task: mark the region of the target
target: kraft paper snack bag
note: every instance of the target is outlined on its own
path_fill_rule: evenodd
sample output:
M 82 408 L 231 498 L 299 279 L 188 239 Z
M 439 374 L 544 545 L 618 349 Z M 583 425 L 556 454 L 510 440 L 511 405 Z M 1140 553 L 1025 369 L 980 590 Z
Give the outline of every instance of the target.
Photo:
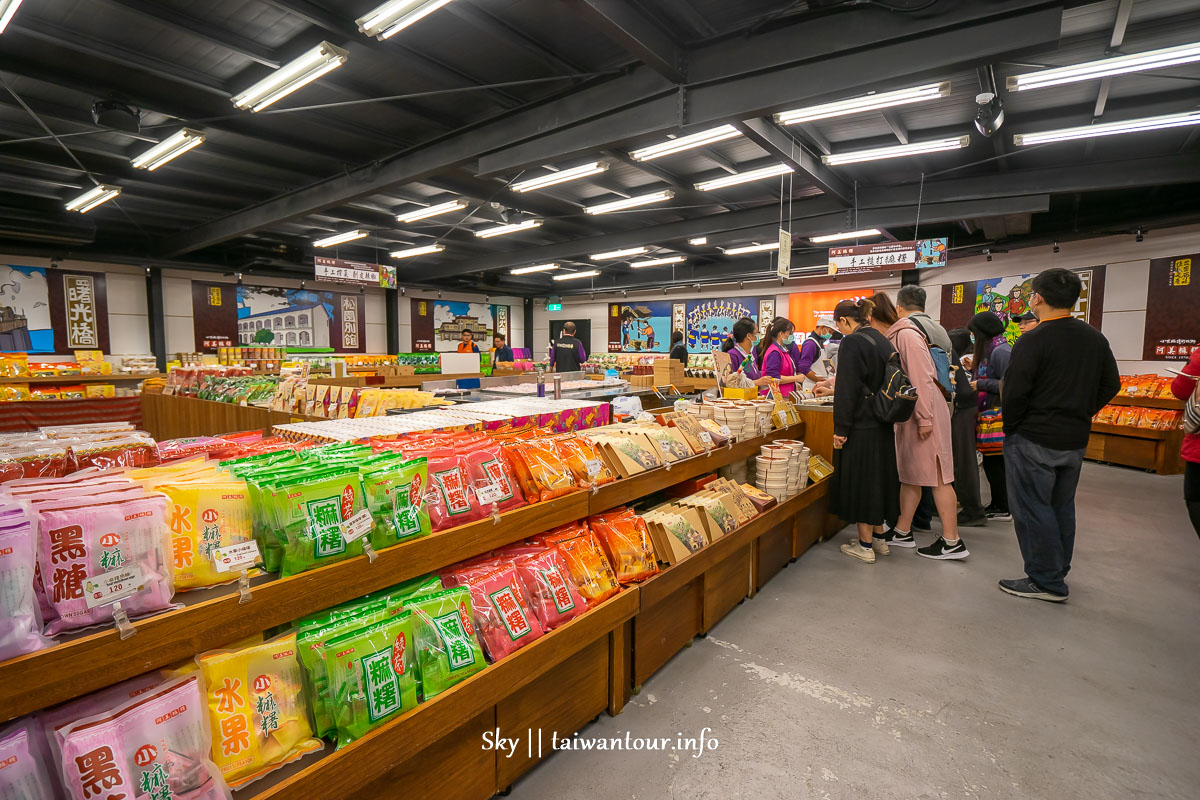
M 50 646 L 50 641 L 42 635 L 41 611 L 34 590 L 37 533 L 31 513 L 16 506 L 5 506 L 5 513 L 0 514 L 0 662 Z
M 393 462 L 363 474 L 363 486 L 367 504 L 375 521 L 375 526 L 370 535 L 371 545 L 377 550 L 411 539 L 431 534 L 432 530 L 429 515 L 424 502 L 424 494 L 428 488 L 427 459 L 419 458 L 408 461 Z
M 68 797 L 72 800 L 98 800 L 122 797 L 128 800 L 148 800 L 157 796 L 174 800 L 231 800 L 229 789 L 209 756 L 210 741 L 198 677 L 190 676 L 164 684 L 154 691 L 116 708 L 59 728 L 56 732 L 62 747 L 62 770 Z
M 327 643 L 325 655 L 326 668 L 329 678 L 330 702 L 336 725 L 338 748 L 343 746 L 417 705 L 419 684 L 416 665 L 412 615 L 409 611 L 392 618 L 335 638 Z
M 231 787 L 239 788 L 284 765 L 322 748 L 322 744 L 313 738 L 308 719 L 307 701 L 303 688 L 295 634 L 287 634 L 263 644 L 237 650 L 218 650 L 197 656 L 203 680 L 211 734 L 212 758 Z
M 545 631 L 539 619 L 530 611 L 528 602 L 517 578 L 516 570 L 509 564 L 466 579 L 470 591 L 475 624 L 484 647 L 490 660 L 494 663 L 542 636 Z
M 588 604 L 580 593 L 562 555 L 556 545 L 540 553 L 519 558 L 516 563 L 517 576 L 530 599 L 532 609 L 547 630 L 552 630 L 585 612 Z
M 34 718 L 30 717 L 16 722 L 0 730 L 0 800 L 44 800 L 61 797 L 61 788 L 56 776 L 52 772 L 53 766 L 43 750 L 43 739 L 40 727 Z
M 405 607 L 413 613 L 418 667 L 420 672 L 424 697 L 430 699 L 484 668 L 486 664 L 482 650 L 474 634 L 474 628 L 471 621 L 473 614 L 469 590 L 463 586 L 412 599 Z
M 346 543 L 339 526 L 364 508 L 361 481 L 357 472 L 342 472 L 302 482 L 279 487 L 287 492 L 285 511 L 287 515 L 284 527 L 284 551 L 280 574 L 287 576 L 363 554 L 362 540 Z
M 237 579 L 238 573 L 217 571 L 212 555 L 217 549 L 252 540 L 253 536 L 248 490 L 244 481 L 194 483 L 163 483 L 157 487 L 167 498 L 167 521 L 170 537 L 172 565 L 176 591 L 183 591 L 226 583 Z
M 118 570 L 134 570 L 141 589 L 120 603 L 130 618 L 170 609 L 173 586 L 165 551 L 165 498 L 160 495 L 146 495 L 138 499 L 72 508 L 39 508 L 40 545 L 38 559 L 47 599 L 58 618 L 48 624 L 46 635 L 111 623 L 114 607 L 105 605 L 89 609 L 85 593 L 96 591 L 99 576 Z

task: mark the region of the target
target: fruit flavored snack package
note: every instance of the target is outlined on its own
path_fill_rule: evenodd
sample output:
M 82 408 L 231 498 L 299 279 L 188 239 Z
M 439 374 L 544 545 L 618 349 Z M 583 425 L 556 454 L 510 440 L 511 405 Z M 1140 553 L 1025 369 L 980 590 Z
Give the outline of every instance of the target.
M 482 519 L 488 512 L 477 501 L 474 493 L 469 486 L 459 458 L 450 450 L 430 451 L 428 458 L 428 474 L 430 490 L 427 494 L 427 503 L 432 529 L 438 531 Z
M 500 513 L 525 504 L 525 499 L 509 459 L 498 444 L 492 444 L 472 451 L 461 457 L 467 481 L 475 492 L 482 505 L 487 506 L 494 503 Z
M 249 495 L 245 480 L 210 481 L 160 483 L 157 489 L 167 497 L 167 518 L 176 591 L 183 591 L 227 583 L 237 579 L 238 573 L 217 571 L 214 554 L 217 549 L 253 540 Z M 251 574 L 259 574 L 256 569 Z
M 37 530 L 34 517 L 27 507 L 14 503 L 0 503 L 0 661 L 45 648 L 51 643 L 42 633 L 41 609 L 34 591 L 34 574 L 36 562 Z
M 649 531 L 642 519 L 627 508 L 620 508 L 588 518 L 589 526 L 600 542 L 610 560 L 618 582 L 624 585 L 644 580 L 658 572 L 657 561 Z
M 426 458 L 407 460 L 392 460 L 362 474 L 364 494 L 375 524 L 370 535 L 371 545 L 377 550 L 411 539 L 429 535 L 432 531 L 429 513 L 425 507 L 424 496 L 428 488 L 428 474 Z
M 44 751 L 44 739 L 37 720 L 33 717 L 26 717 L 0 730 L 0 800 L 44 800 L 61 797 L 61 790 L 57 776 L 51 771 L 55 768 Z
M 285 493 L 284 520 L 284 549 L 281 572 L 284 577 L 363 554 L 362 539 L 348 543 L 342 535 L 341 524 L 365 508 L 361 481 L 357 471 L 341 471 L 314 478 L 280 485 L 277 493 Z

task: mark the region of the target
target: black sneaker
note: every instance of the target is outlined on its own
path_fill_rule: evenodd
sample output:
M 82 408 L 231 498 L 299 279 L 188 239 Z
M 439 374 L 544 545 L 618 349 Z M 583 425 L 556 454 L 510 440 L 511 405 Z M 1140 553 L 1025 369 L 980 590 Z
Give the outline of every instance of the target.
M 999 581 L 999 588 L 1006 593 L 1020 597 L 1043 600 L 1048 602 L 1061 603 L 1068 599 L 1068 595 L 1057 594 L 1044 590 L 1033 581 L 1027 578 Z
M 990 519 L 994 519 L 998 521 L 1007 521 L 1012 519 L 1011 513 L 1007 510 L 992 506 L 990 506 L 985 509 L 986 518 Z
M 908 548 L 912 548 L 916 547 L 914 536 L 910 533 L 900 533 L 890 526 L 881 536 L 890 546 Z
M 982 514 L 974 517 L 968 517 L 962 511 L 957 516 L 957 525 L 960 527 L 985 527 L 987 523 L 987 516 Z
M 926 547 L 918 548 L 917 553 L 921 556 L 933 559 L 945 560 L 965 559 L 970 553 L 961 537 L 951 544 L 940 536 L 936 541 Z

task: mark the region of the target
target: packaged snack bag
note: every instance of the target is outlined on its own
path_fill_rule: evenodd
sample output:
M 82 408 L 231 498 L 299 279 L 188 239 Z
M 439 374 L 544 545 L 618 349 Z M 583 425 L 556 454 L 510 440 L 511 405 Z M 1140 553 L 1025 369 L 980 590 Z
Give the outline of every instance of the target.
M 333 713 L 335 709 L 329 685 L 329 678 L 326 663 L 327 643 L 331 640 L 388 618 L 386 601 L 374 600 L 359 607 L 353 616 L 344 617 L 324 625 L 308 629 L 297 635 L 298 657 L 304 669 L 304 678 L 309 697 L 315 735 L 324 738 L 332 736 L 336 729 Z
M 486 513 L 476 501 L 469 488 L 457 457 L 452 454 L 435 456 L 431 454 L 428 460 L 428 474 L 430 487 L 427 506 L 432 530 L 437 531 L 475 521 L 484 517 Z
M 408 461 L 393 462 L 363 474 L 363 486 L 367 504 L 375 521 L 375 526 L 370 535 L 371 544 L 377 550 L 407 540 L 431 534 L 432 530 L 429 514 L 425 506 L 424 495 L 428 488 L 427 459 L 419 458 Z
M 363 554 L 362 539 L 348 543 L 342 536 L 340 525 L 364 508 L 361 480 L 357 472 L 342 472 L 279 487 L 287 493 L 283 556 L 280 570 L 284 577 Z
M 531 480 L 533 492 L 525 492 L 530 501 L 547 501 L 568 493 L 576 488 L 571 471 L 559 457 L 553 442 L 549 439 L 520 442 L 506 446 L 505 450 L 515 462 L 520 459 Z
M 481 505 L 488 509 L 494 502 L 498 511 L 503 512 L 525 504 L 525 499 L 507 456 L 503 454 L 498 444 L 472 451 L 463 457 L 466 478 Z
M 321 749 L 323 744 L 313 738 L 308 719 L 307 699 L 303 688 L 295 634 L 289 633 L 263 644 L 237 650 L 219 650 L 196 656 L 204 682 L 209 721 L 212 733 L 211 746 L 212 756 L 225 779 L 234 788 L 241 787 L 284 765 Z
M 31 514 L 16 506 L 5 506 L 6 510 L 17 512 L 0 516 L 0 661 L 45 648 L 51 643 L 42 633 L 41 611 L 34 590 L 34 572 L 36 564 L 37 531 Z
M 458 587 L 412 599 L 405 607 L 413 613 L 418 666 L 420 672 L 424 697 L 430 699 L 484 668 L 486 664 L 482 650 L 474 635 L 473 616 L 470 592 L 464 587 Z
M 1140 421 L 1143 409 L 1136 407 L 1122 407 L 1116 418 L 1116 425 L 1137 427 Z
M 658 573 L 658 568 L 652 540 L 644 521 L 630 510 L 622 508 L 588 518 L 589 526 L 600 542 L 611 563 L 618 582 L 622 584 L 636 583 Z
M 361 737 L 373 729 L 417 705 L 419 684 L 414 653 L 413 618 L 409 611 L 397 616 L 330 640 L 325 649 L 325 660 L 339 748 Z
M 89 606 L 90 600 L 101 587 L 104 575 L 127 569 L 141 588 L 134 594 L 120 601 L 123 610 L 132 618 L 170 609 L 173 590 L 172 578 L 165 552 L 165 498 L 160 495 L 148 495 L 135 499 L 73 507 L 38 507 L 40 544 L 38 558 L 46 599 L 58 618 L 48 623 L 46 634 L 52 636 L 60 632 L 107 624 L 113 619 L 113 605 Z
M 555 441 L 558 452 L 563 461 L 569 468 L 577 484 L 584 489 L 609 483 L 617 479 L 595 446 L 591 441 L 583 437 L 567 436 Z
M 62 767 L 66 789 L 71 800 L 147 800 L 170 797 L 174 800 L 231 800 L 229 789 L 209 756 L 210 742 L 198 677 L 189 676 L 165 684 L 149 694 L 118 707 L 58 729 L 57 733 L 62 747 Z
M 518 558 L 515 564 L 517 576 L 526 592 L 534 612 L 547 630 L 552 630 L 586 611 L 587 604 L 577 587 L 559 548 L 553 546 L 541 552 Z
M 217 571 L 213 557 L 216 549 L 253 540 L 248 490 L 244 481 L 169 483 L 160 484 L 157 489 L 167 496 L 167 516 L 176 591 L 183 591 L 226 583 L 238 579 L 238 573 Z
M 513 565 L 505 565 L 467 578 L 467 585 L 470 590 L 475 624 L 489 660 L 494 663 L 543 635 L 545 631 L 539 620 L 530 610 Z
M 585 528 L 583 534 L 571 537 L 565 534 L 547 535 L 545 540 L 558 545 L 583 597 L 587 600 L 589 606 L 593 606 L 615 595 L 620 589 L 612 568 L 595 536 Z
M 61 788 L 53 771 L 53 766 L 43 749 L 44 741 L 40 727 L 35 718 L 29 717 L 18 721 L 0 730 L 0 800 L 44 800 L 61 797 Z

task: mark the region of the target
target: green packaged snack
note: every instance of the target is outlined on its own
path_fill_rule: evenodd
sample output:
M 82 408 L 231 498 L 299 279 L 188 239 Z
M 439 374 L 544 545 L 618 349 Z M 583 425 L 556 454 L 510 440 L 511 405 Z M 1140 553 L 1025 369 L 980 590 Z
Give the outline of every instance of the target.
M 267 571 L 276 572 L 280 571 L 283 555 L 284 531 L 283 522 L 287 493 L 281 494 L 276 490 L 280 484 L 303 478 L 313 478 L 327 473 L 297 462 L 283 465 L 270 465 L 244 473 L 241 477 L 246 480 L 251 503 L 253 532 L 264 560 L 264 567 Z
M 329 689 L 326 661 L 327 645 L 330 640 L 387 619 L 389 615 L 385 602 L 377 601 L 372 605 L 362 606 L 354 616 L 344 617 L 323 626 L 309 628 L 297 635 L 298 658 L 304 669 L 306 687 L 309 691 L 313 716 L 313 730 L 318 737 L 330 738 L 334 732 L 333 701 Z
M 430 518 L 421 497 L 427 485 L 427 463 L 425 457 L 412 460 L 387 463 L 363 475 L 363 486 L 367 504 L 372 514 L 374 525 L 370 535 L 371 546 L 377 550 L 414 538 L 431 534 Z
M 465 586 L 410 599 L 404 607 L 413 614 L 418 666 L 425 699 L 430 699 L 486 667 L 482 650 L 475 636 L 471 621 L 473 613 L 469 591 Z
M 328 641 L 325 650 L 325 661 L 329 684 L 329 705 L 333 711 L 338 749 L 357 739 L 373 729 L 417 705 L 419 685 L 413 651 L 413 616 L 406 612 L 397 616 Z
M 357 472 L 340 472 L 278 486 L 276 495 L 284 494 L 284 502 L 280 510 L 282 514 L 283 550 L 281 574 L 285 577 L 363 554 L 362 539 L 347 543 L 342 536 L 341 524 L 364 509 L 361 481 Z

